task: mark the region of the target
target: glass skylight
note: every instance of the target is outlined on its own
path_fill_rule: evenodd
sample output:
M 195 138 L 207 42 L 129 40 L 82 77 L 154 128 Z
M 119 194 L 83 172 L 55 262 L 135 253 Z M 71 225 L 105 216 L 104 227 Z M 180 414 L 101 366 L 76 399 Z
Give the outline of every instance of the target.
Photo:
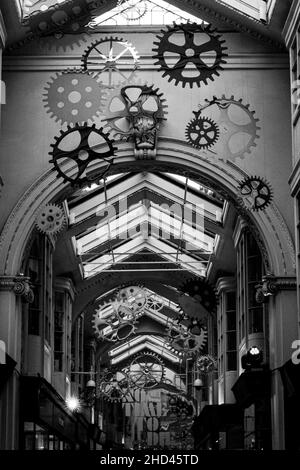
M 241 13 L 256 19 L 259 20 L 259 15 L 260 7 L 264 1 L 262 0 L 215 0 L 217 4 L 218 3 L 223 4 L 226 6 L 236 10 L 240 12 Z
M 110 26 L 129 25 L 160 25 L 171 24 L 174 22 L 185 22 L 189 21 L 198 23 L 203 21 L 200 18 L 190 14 L 162 0 L 127 0 L 129 1 L 124 1 L 118 6 L 94 19 L 92 25 Z

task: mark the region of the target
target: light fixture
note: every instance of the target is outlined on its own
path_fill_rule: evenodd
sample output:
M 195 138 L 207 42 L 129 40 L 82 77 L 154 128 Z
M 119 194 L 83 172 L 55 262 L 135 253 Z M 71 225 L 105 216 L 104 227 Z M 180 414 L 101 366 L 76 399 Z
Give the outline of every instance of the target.
M 247 352 L 247 353 L 242 356 L 241 361 L 242 368 L 245 370 L 257 369 L 261 369 L 262 368 L 263 358 L 263 352 L 256 346 L 252 346 Z
M 194 385 L 194 386 L 196 390 L 200 390 L 203 386 L 203 382 L 201 378 L 197 378 L 196 380 L 195 378 Z
M 78 397 L 74 395 L 66 398 L 66 403 L 67 407 L 70 411 L 75 412 L 80 410 L 80 402 Z
M 92 379 L 91 379 L 87 382 L 86 387 L 86 388 L 91 389 L 96 388 L 96 384 L 94 380 Z

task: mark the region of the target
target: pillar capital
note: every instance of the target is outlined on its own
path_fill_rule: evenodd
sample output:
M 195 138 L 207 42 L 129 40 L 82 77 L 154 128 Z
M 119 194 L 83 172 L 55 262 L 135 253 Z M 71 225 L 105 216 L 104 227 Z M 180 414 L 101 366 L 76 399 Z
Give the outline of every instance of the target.
M 271 274 L 268 274 L 262 277 L 262 281 L 256 286 L 256 299 L 257 303 L 265 303 L 269 296 L 273 296 L 277 294 L 280 290 L 296 290 L 297 284 L 296 277 L 281 276 L 275 276 Z
M 0 291 L 13 291 L 17 296 L 21 296 L 22 300 L 27 303 L 32 303 L 34 299 L 34 294 L 32 290 L 30 282 L 30 278 L 22 275 L 18 275 L 16 276 L 0 276 Z

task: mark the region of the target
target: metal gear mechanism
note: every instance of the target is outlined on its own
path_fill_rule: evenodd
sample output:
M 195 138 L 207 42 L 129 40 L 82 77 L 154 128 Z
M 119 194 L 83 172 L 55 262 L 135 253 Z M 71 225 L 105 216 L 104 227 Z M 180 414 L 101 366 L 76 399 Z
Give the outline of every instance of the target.
M 244 158 L 245 153 L 251 153 L 252 147 L 256 147 L 256 141 L 260 127 L 257 125 L 258 119 L 254 117 L 255 112 L 250 110 L 250 104 L 244 105 L 242 99 L 236 100 L 232 95 L 229 99 L 223 95 L 220 99 L 214 96 L 212 100 L 205 100 L 206 104 L 199 106 L 199 111 L 194 112 L 196 120 L 202 118 L 209 112 L 213 115 L 219 130 L 219 139 L 216 147 L 217 147 L 219 158 L 226 162 L 238 158 Z
M 124 305 L 116 301 L 105 303 L 97 309 L 95 314 L 93 316 L 93 328 L 98 339 L 113 342 L 124 340 L 135 333 L 136 329 L 135 322 L 136 324 L 137 317 L 133 315 L 132 311 Z
M 106 400 L 110 402 L 121 402 L 126 399 L 126 397 L 129 392 L 129 383 L 128 378 L 125 372 L 123 371 L 113 369 L 111 370 L 106 369 L 102 375 L 99 381 L 97 388 L 97 396 L 103 397 Z
M 272 201 L 273 195 L 271 187 L 267 181 L 263 178 L 254 176 L 255 177 L 249 177 L 242 181 L 239 187 L 239 191 L 243 201 L 246 207 L 254 211 L 264 210 Z
M 54 204 L 48 204 L 40 209 L 36 217 L 36 226 L 41 232 L 54 235 L 55 234 L 62 230 L 62 229 L 66 223 L 66 219 L 63 210 L 58 206 Z
M 113 131 L 114 135 L 126 140 L 133 138 L 136 134 L 139 121 L 143 121 L 148 120 L 155 131 L 161 121 L 165 119 L 166 111 L 166 107 L 165 100 L 162 93 L 159 93 L 159 89 L 154 87 L 154 85 L 128 84 L 130 85 L 121 85 L 112 92 L 107 98 L 107 104 L 104 110 L 105 119 L 104 120 L 109 128 Z
M 147 292 L 140 286 L 131 285 L 127 286 L 121 288 L 118 292 L 116 298 L 119 301 L 126 307 L 130 309 L 133 313 L 135 315 L 143 313 L 143 311 L 147 303 Z
M 208 355 L 202 355 L 197 358 L 196 362 L 196 366 L 199 371 L 203 373 L 208 373 L 213 371 L 217 369 L 217 361 L 211 355 L 207 354 Z
M 154 353 L 150 352 L 144 352 L 146 353 L 137 354 L 133 359 L 130 365 L 128 366 L 126 371 L 128 376 L 131 388 L 150 389 L 158 385 L 163 381 L 165 374 L 165 369 L 164 364 L 160 356 Z
M 43 100 L 48 114 L 63 125 L 65 123 L 69 124 L 74 123 L 83 123 L 94 119 L 101 114 L 101 107 L 103 104 L 104 90 L 95 78 L 90 74 L 81 70 L 75 69 L 69 69 L 62 72 L 56 73 L 56 76 L 51 78 L 51 81 L 47 83 Z
M 215 144 L 219 137 L 219 131 L 218 127 L 214 121 L 208 118 L 197 117 L 190 121 L 186 128 L 185 134 L 188 142 L 193 146 L 198 149 L 207 149 Z
M 103 86 L 109 88 L 113 88 L 122 81 L 131 81 L 138 67 L 138 61 L 139 57 L 134 47 L 129 42 L 117 37 L 104 37 L 106 38 L 91 43 L 84 53 L 82 59 L 83 69 L 91 71 L 95 73 L 95 75 L 100 77 Z M 128 68 L 130 69 L 129 73 L 127 72 Z
M 201 328 L 196 334 L 192 334 L 188 328 L 181 324 L 177 324 L 173 323 L 175 324 L 171 324 L 167 330 L 167 341 L 170 346 L 173 350 L 181 355 L 190 356 L 201 351 L 204 347 L 207 341 L 207 328 L 203 326 Z
M 187 83 L 192 88 L 195 83 L 199 88 L 202 82 L 207 85 L 208 79 L 214 81 L 214 75 L 220 76 L 219 71 L 223 69 L 222 64 L 226 63 L 224 59 L 227 55 L 225 52 L 224 40 L 220 40 L 220 36 L 212 29 L 210 25 L 191 23 L 183 24 L 178 24 L 174 23 L 173 27 L 167 26 L 167 30 L 161 30 L 163 36 L 156 36 L 159 41 L 154 42 L 155 48 L 153 48 L 155 63 L 163 72 L 163 77 L 168 76 L 168 81 L 174 80 L 176 86 L 180 82 L 184 88 Z M 208 59 L 207 54 L 214 55 L 214 60 Z M 170 60 L 175 57 L 175 63 L 170 64 Z M 204 37 L 207 37 L 207 41 L 203 42 Z
M 122 0 L 117 3 L 117 7 L 121 8 L 120 14 L 128 21 L 131 22 L 137 21 L 141 18 L 146 14 L 148 9 L 147 4 L 147 2 L 142 0 Z
M 58 173 L 58 177 L 62 177 L 65 182 L 69 182 L 73 186 L 82 186 L 99 180 L 103 177 L 103 173 L 107 172 L 113 161 L 114 154 L 117 148 L 113 146 L 113 140 L 110 140 L 109 135 L 103 132 L 103 128 L 97 129 L 95 125 L 89 126 L 76 124 L 73 128 L 69 125 L 67 131 L 61 131 L 61 135 L 55 138 L 55 144 L 50 144 L 53 149 L 49 154 L 53 157 L 50 161 L 54 166 Z M 101 175 L 88 175 L 86 172 L 90 163 L 98 160 L 103 161 L 107 164 Z M 74 177 L 68 176 L 63 168 L 68 160 L 69 163 L 77 163 L 77 173 Z

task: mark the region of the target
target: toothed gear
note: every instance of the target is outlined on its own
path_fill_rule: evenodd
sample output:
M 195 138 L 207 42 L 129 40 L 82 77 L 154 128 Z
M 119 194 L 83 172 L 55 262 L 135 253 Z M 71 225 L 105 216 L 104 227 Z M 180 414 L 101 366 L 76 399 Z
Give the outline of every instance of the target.
M 134 137 L 136 130 L 136 124 L 141 120 L 149 120 L 153 125 L 158 127 L 160 122 L 165 119 L 167 105 L 165 103 L 166 100 L 162 98 L 163 94 L 159 93 L 159 89 L 152 86 L 131 83 L 127 85 L 120 85 L 106 98 L 107 104 L 103 112 L 105 117 L 104 121 L 113 132 L 115 136 L 125 140 L 128 140 Z M 153 110 L 153 99 L 156 104 Z
M 163 303 L 154 295 L 152 295 L 148 297 L 146 307 L 149 311 L 150 310 L 155 313 L 163 309 Z
M 130 365 L 126 368 L 127 375 L 129 379 L 130 387 L 134 388 L 145 389 L 150 389 L 162 383 L 164 379 L 165 375 L 165 369 L 163 361 L 160 356 L 154 353 L 150 352 L 146 352 L 141 354 L 137 354 L 133 359 Z
M 105 303 L 97 309 L 93 317 L 93 326 L 96 336 L 101 340 L 106 340 L 110 342 L 114 342 L 124 340 L 136 332 L 137 327 L 135 325 L 137 318 L 130 309 L 121 304 L 117 301 L 113 301 L 111 302 Z
M 39 230 L 44 233 L 49 234 L 55 234 L 62 230 L 66 223 L 66 219 L 62 208 L 54 204 L 47 204 L 39 210 L 39 212 L 36 218 L 36 225 Z
M 254 176 L 247 178 L 240 183 L 239 190 L 241 196 L 244 203 L 246 207 L 254 211 L 264 210 L 271 202 L 273 198 L 272 190 L 270 184 L 263 178 Z
M 121 8 L 123 8 L 121 12 L 120 11 L 121 15 L 125 17 L 127 21 L 133 22 L 138 20 L 145 16 L 148 10 L 147 4 L 145 1 L 141 0 L 127 0 L 120 2 L 118 2 L 117 6 Z M 126 4 L 126 6 L 124 9 L 124 4 Z
M 222 95 L 222 98 L 213 97 L 213 100 L 205 100 L 207 104 L 199 106 L 199 111 L 194 113 L 196 118 L 199 119 L 201 114 L 203 118 L 203 111 L 205 111 L 214 105 L 218 106 L 219 113 L 219 117 L 216 121 L 219 131 L 219 140 L 218 145 L 220 145 L 220 158 L 226 162 L 229 160 L 234 160 L 237 158 L 244 158 L 245 153 L 251 153 L 251 149 L 257 145 L 255 141 L 258 137 L 258 131 L 261 128 L 256 124 L 259 120 L 254 117 L 255 112 L 250 110 L 250 104 L 244 105 L 242 99 L 236 100 L 233 95 L 229 99 Z M 238 134 L 243 135 L 243 140 L 245 134 L 249 136 L 248 142 L 235 151 L 229 146 L 234 142 L 233 138 L 237 136 Z M 244 118 L 238 117 L 235 122 L 232 118 L 237 110 L 237 108 L 241 109 L 248 118 L 248 122 L 242 124 L 238 121 L 244 122 Z
M 219 137 L 219 131 L 218 127 L 214 121 L 208 118 L 195 117 L 194 119 L 190 121 L 186 128 L 186 132 L 185 133 L 187 141 L 194 147 L 198 149 L 205 149 L 209 148 L 215 144 Z
M 116 299 L 121 302 L 135 314 L 142 313 L 147 302 L 147 294 L 145 290 L 140 286 L 130 285 L 120 289 L 117 294 Z
M 175 24 L 172 26 L 166 26 L 168 30 L 161 30 L 162 36 L 155 36 L 160 40 L 154 42 L 155 47 L 151 50 L 156 54 L 152 57 L 158 61 L 154 64 L 159 66 L 161 71 L 163 71 L 163 77 L 167 76 L 169 82 L 173 80 L 177 86 L 180 82 L 184 88 L 187 83 L 191 89 L 195 83 L 199 88 L 202 83 L 207 84 L 208 79 L 214 81 L 214 75 L 219 76 L 219 71 L 223 69 L 222 64 L 226 63 L 224 59 L 227 55 L 224 51 L 228 48 L 223 45 L 226 41 L 220 40 L 221 36 L 212 29 L 210 25 L 192 23 L 182 24 Z M 205 60 L 205 53 L 215 53 L 214 62 L 210 65 Z M 208 36 L 208 41 L 203 43 L 197 44 L 196 38 L 199 34 Z M 184 45 L 179 45 L 171 39 L 178 39 L 178 33 L 183 33 L 184 37 Z M 166 53 L 175 55 L 175 65 L 170 65 L 166 59 Z M 188 72 L 191 72 L 189 77 Z M 197 71 L 197 76 L 194 75 Z M 192 66 L 191 70 L 188 69 Z
M 54 166 L 58 173 L 58 177 L 61 176 L 65 182 L 69 182 L 73 186 L 81 186 L 100 180 L 109 169 L 112 163 L 117 148 L 113 146 L 114 141 L 109 138 L 109 134 L 104 133 L 102 128 L 98 129 L 94 124 L 91 126 L 77 124 L 73 127 L 69 126 L 67 131 L 61 131 L 61 135 L 55 138 L 55 144 L 50 144 L 53 149 L 49 154 L 53 157 L 50 161 Z M 98 174 L 93 176 L 85 174 L 89 164 L 96 160 L 100 160 L 105 161 L 107 165 L 104 171 L 101 175 Z M 75 162 L 78 167 L 77 175 L 73 177 L 68 176 L 63 169 L 66 159 L 73 163 Z M 99 151 L 94 150 L 90 145 L 99 145 Z M 71 141 L 75 148 L 70 149 Z M 105 150 L 101 147 L 105 143 Z M 70 134 L 73 134 L 71 139 Z M 64 144 L 66 149 L 64 150 Z
M 176 352 L 180 353 L 180 355 L 189 356 L 193 355 L 201 351 L 204 347 L 207 341 L 207 328 L 203 326 L 201 328 L 197 334 L 192 334 L 188 328 L 181 324 L 174 324 L 168 327 L 167 334 L 167 341 L 171 348 Z
M 100 84 L 90 73 L 75 69 L 70 69 L 57 73 L 47 84 L 45 91 L 43 100 L 47 113 L 62 125 L 66 123 L 68 124 L 75 123 L 81 124 L 94 119 L 100 115 L 103 104 L 104 91 Z
M 106 369 L 100 379 L 97 389 L 97 396 L 103 397 L 106 400 L 110 402 L 122 402 L 126 397 L 129 392 L 128 384 L 129 384 L 128 378 L 125 372 L 117 370 L 110 370 Z
M 88 31 L 87 26 L 92 18 L 89 4 L 84 0 L 70 0 L 62 5 L 58 4 L 50 6 L 46 11 L 36 11 L 24 19 L 22 24 L 29 28 L 28 38 L 38 40 L 38 43 L 41 47 L 56 48 L 57 51 L 61 46 L 65 51 L 70 45 L 72 49 L 75 44 L 80 45 L 82 41 L 85 37 L 78 38 L 78 35 L 86 34 Z M 61 44 L 58 42 L 67 35 L 72 35 L 73 37 L 68 39 Z
M 213 371 L 217 369 L 217 361 L 211 355 L 207 354 L 208 355 L 202 355 L 197 358 L 196 362 L 196 366 L 199 371 L 203 373 L 208 373 Z
M 202 305 L 206 312 L 211 313 L 215 312 L 217 307 L 217 298 L 216 293 L 214 289 L 205 279 L 199 278 L 192 278 L 185 281 L 179 290 L 184 294 L 194 298 L 196 301 Z M 181 302 L 181 301 L 184 296 L 178 298 L 179 303 L 185 312 L 185 309 Z M 186 313 L 190 316 L 188 311 L 184 313 Z M 195 316 L 198 318 L 198 315 Z
M 138 63 L 139 57 L 137 52 L 134 47 L 129 42 L 117 37 L 104 37 L 106 38 L 91 43 L 82 56 L 83 69 L 94 72 L 96 76 L 99 76 L 103 85 L 108 88 L 115 88 L 120 81 L 131 81 L 133 78 L 138 67 Z M 126 70 L 131 69 L 129 73 L 124 70 L 124 65 Z

